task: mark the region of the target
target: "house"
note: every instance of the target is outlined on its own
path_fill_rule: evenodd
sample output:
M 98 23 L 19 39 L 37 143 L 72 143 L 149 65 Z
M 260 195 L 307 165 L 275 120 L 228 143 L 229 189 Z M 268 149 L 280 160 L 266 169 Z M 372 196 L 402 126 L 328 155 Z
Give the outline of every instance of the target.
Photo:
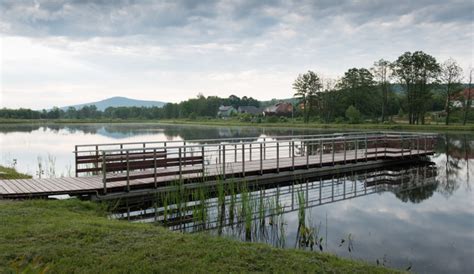
M 267 107 L 263 112 L 264 116 L 291 116 L 293 112 L 293 106 L 291 103 L 285 102 L 280 102 L 272 106 Z
M 262 114 L 262 113 L 261 109 L 254 106 L 241 106 L 238 108 L 238 112 L 242 114 L 245 113 L 252 114 L 250 115 L 255 115 Z
M 456 99 L 452 101 L 452 105 L 459 108 L 464 107 L 464 105 L 467 101 L 469 99 L 472 101 L 474 101 L 474 89 L 465 88 L 465 89 L 459 92 L 460 93 L 453 96 Z M 474 104 L 472 102 L 471 104 L 471 108 L 474 108 Z
M 227 118 L 237 113 L 237 110 L 232 106 L 225 106 L 221 105 L 218 110 L 217 116 L 223 118 Z

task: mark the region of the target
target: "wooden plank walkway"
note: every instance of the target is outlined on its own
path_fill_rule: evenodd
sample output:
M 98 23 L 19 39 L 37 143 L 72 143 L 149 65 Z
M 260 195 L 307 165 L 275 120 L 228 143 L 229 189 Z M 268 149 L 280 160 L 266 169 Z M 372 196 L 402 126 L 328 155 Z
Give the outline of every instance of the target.
M 386 149 L 387 152 L 373 148 L 366 149 L 348 150 L 344 152 L 327 153 L 314 155 L 279 158 L 278 163 L 276 158 L 262 160 L 258 159 L 250 161 L 225 163 L 225 177 L 243 177 L 251 175 L 259 175 L 263 177 L 267 174 L 274 174 L 278 172 L 308 169 L 317 172 L 327 166 L 340 165 L 350 165 L 357 161 L 358 163 L 379 160 L 384 160 L 388 161 L 406 159 L 434 154 L 432 150 L 409 149 Z M 0 180 L 0 198 L 27 198 L 66 194 L 73 195 L 102 195 L 104 184 L 102 175 L 95 175 L 86 177 L 76 177 L 41 179 Z M 204 179 L 215 179 L 223 176 L 223 165 L 218 163 L 205 163 L 204 168 L 204 173 L 185 173 L 202 167 L 202 165 L 190 165 L 161 168 L 156 172 L 171 172 L 176 174 L 156 177 L 156 187 L 165 186 L 180 179 L 186 182 L 194 182 Z M 128 180 L 130 189 L 139 189 L 155 187 L 155 178 Z M 128 181 L 107 182 L 107 192 L 125 192 Z M 130 175 L 151 174 L 154 170 L 148 171 L 138 171 L 130 172 Z M 123 173 L 106 175 L 108 179 L 118 175 L 123 177 Z M 178 175 L 180 169 L 182 174 Z

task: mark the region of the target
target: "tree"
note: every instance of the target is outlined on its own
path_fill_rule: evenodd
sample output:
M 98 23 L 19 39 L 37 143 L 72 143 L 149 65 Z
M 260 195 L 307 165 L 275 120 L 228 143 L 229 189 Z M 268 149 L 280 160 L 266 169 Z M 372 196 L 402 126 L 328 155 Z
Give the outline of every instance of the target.
M 359 110 L 352 105 L 348 107 L 345 113 L 346 118 L 348 119 L 351 124 L 355 124 L 360 122 L 360 114 Z
M 421 51 L 417 51 L 413 53 L 407 51 L 397 59 L 391 66 L 394 74 L 404 86 L 406 95 L 409 121 L 409 124 L 420 123 L 424 124 L 424 116 L 429 106 L 432 95 L 430 91 L 432 82 L 436 79 L 440 71 L 440 67 L 435 58 Z
M 455 92 L 459 91 L 461 86 L 462 76 L 462 70 L 455 60 L 450 58 L 441 65 L 440 78 L 441 81 L 444 85 L 446 99 L 445 103 L 446 119 L 445 124 L 447 125 L 449 124 L 449 120 L 451 109 L 451 101 L 453 100 Z
M 344 92 L 347 106 L 352 105 L 356 108 L 363 110 L 364 113 L 370 115 L 375 111 L 376 105 L 376 96 L 372 96 L 373 94 L 375 83 L 373 79 L 373 76 L 370 71 L 365 68 L 351 68 L 346 72 L 339 82 L 336 87 Z
M 471 107 L 472 101 L 471 95 L 472 91 L 472 77 L 473 69 L 471 68 L 469 72 L 469 77 L 468 92 L 467 97 L 463 94 L 466 97 L 464 98 L 463 98 L 465 102 L 464 105 L 464 114 L 463 125 L 465 125 L 467 121 L 468 115 Z
M 301 103 L 303 104 L 303 114 L 304 122 L 308 124 L 309 118 L 309 114 L 311 113 L 312 105 L 315 104 L 315 100 L 317 93 L 321 91 L 322 86 L 321 81 L 318 75 L 312 71 L 308 71 L 307 73 L 303 74 L 299 74 L 297 78 L 293 84 L 293 88 L 295 91 L 294 97 L 299 98 Z
M 390 76 L 391 72 L 390 67 L 391 63 L 389 61 L 382 59 L 380 59 L 374 63 L 374 67 L 371 69 L 378 84 L 382 92 L 382 100 L 381 121 L 383 122 L 385 121 L 385 117 L 387 108 L 388 100 L 388 96 L 390 85 Z

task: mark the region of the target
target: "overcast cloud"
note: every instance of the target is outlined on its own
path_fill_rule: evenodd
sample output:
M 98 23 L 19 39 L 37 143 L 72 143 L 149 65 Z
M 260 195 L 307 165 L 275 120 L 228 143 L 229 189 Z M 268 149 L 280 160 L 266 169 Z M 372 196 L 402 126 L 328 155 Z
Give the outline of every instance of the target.
M 467 70 L 473 59 L 473 1 L 435 1 L 421 0 L 377 1 L 373 0 L 359 1 L 326 0 L 322 1 L 127 1 L 59 1 L 28 1 L 0 0 L 1 70 L 1 107 L 28 107 L 38 109 L 92 101 L 119 95 L 134 98 L 178 102 L 198 94 L 226 96 L 231 94 L 252 96 L 258 99 L 287 98 L 292 96 L 291 84 L 297 74 L 310 69 L 332 78 L 340 77 L 350 67 L 370 67 L 374 61 L 382 58 L 393 60 L 406 51 L 422 50 L 442 61 L 452 56 Z

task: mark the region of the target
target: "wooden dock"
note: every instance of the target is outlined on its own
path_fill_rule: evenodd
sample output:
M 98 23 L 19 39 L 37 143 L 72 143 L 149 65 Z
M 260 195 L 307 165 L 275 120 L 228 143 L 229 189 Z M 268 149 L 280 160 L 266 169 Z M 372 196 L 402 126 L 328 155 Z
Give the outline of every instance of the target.
M 76 177 L 9 180 L 0 180 L 0 198 L 29 198 L 56 195 L 118 196 L 146 190 L 156 190 L 168 186 L 177 181 L 182 181 L 186 184 L 198 185 L 205 182 L 231 179 L 241 181 L 251 180 L 258 181 L 285 179 L 302 175 L 347 171 L 356 168 L 368 168 L 409 161 L 433 154 L 436 136 L 432 134 L 395 133 L 355 133 L 255 138 L 156 142 L 80 145 L 76 146 L 74 153 L 76 162 Z

